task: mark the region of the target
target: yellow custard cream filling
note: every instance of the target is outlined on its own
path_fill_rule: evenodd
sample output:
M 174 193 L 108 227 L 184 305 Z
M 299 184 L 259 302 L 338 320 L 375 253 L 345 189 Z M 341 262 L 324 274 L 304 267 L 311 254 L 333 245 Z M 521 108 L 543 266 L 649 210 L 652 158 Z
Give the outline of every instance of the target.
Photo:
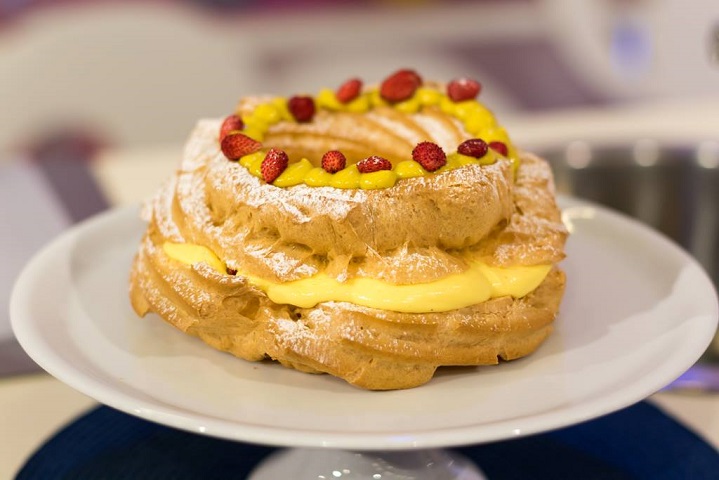
M 478 262 L 471 262 L 470 267 L 463 273 L 450 275 L 439 280 L 420 284 L 398 285 L 371 278 L 359 277 L 342 282 L 324 274 L 284 283 L 273 282 L 238 272 L 252 284 L 265 292 L 272 301 L 279 304 L 288 304 L 307 309 L 323 302 L 342 301 L 367 307 L 409 313 L 443 312 L 469 306 L 502 296 L 523 297 L 538 287 L 551 270 L 552 265 L 523 266 L 507 268 L 494 267 Z M 204 262 L 220 273 L 226 274 L 226 266 L 208 247 L 192 244 L 182 244 L 165 242 L 162 249 L 170 258 L 189 265 Z
M 474 99 L 455 102 L 435 88 L 420 87 L 410 99 L 390 105 L 394 109 L 409 115 L 419 112 L 425 107 L 437 108 L 460 121 L 471 138 L 480 138 L 488 143 L 497 141 L 505 144 L 508 149 L 508 158 L 516 171 L 519 162 L 518 153 L 505 130 L 498 125 L 492 112 L 481 103 Z M 353 164 L 334 174 L 327 173 L 320 167 L 312 167 L 310 160 L 302 159 L 296 164 L 292 163 L 272 184 L 279 187 L 288 187 L 304 183 L 312 188 L 329 186 L 342 189 L 380 189 L 394 186 L 398 180 L 431 174 L 416 162 L 409 160 L 401 162 L 390 171 L 374 172 L 362 175 Z M 245 128 L 240 132 L 262 143 L 271 126 L 280 122 L 293 121 L 285 98 L 277 97 L 268 102 L 259 104 L 253 111 L 242 116 Z M 390 106 L 380 96 L 379 90 L 375 88 L 361 94 L 348 103 L 341 103 L 336 97 L 335 92 L 329 89 L 322 89 L 314 98 L 316 107 L 332 111 L 341 111 L 361 114 L 377 106 Z M 440 173 L 470 164 L 489 165 L 502 156 L 491 150 L 480 159 L 464 156 L 454 152 L 448 153 L 447 164 L 435 173 Z M 252 175 L 262 179 L 261 164 L 267 152 L 265 149 L 240 158 L 239 163 L 248 169 Z M 462 161 L 451 161 L 458 157 L 462 157 Z

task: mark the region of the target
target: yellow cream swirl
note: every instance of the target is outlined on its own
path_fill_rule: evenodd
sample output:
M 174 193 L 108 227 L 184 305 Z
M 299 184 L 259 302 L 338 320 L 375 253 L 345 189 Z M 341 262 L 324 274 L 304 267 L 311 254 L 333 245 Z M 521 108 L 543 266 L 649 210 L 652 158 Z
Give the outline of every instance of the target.
M 398 285 L 372 278 L 358 277 L 343 282 L 321 273 L 311 277 L 288 282 L 273 282 L 240 272 L 236 272 L 251 284 L 264 291 L 273 303 L 288 304 L 303 308 L 311 308 L 322 302 L 341 301 L 372 308 L 409 313 L 443 312 L 466 307 L 502 296 L 523 297 L 538 287 L 551 269 L 553 265 L 522 266 L 507 268 L 494 267 L 477 261 L 470 261 L 468 269 L 461 273 L 451 275 L 435 281 L 417 284 Z M 208 248 L 200 245 L 165 242 L 162 247 L 168 257 L 185 264 L 206 263 L 221 274 L 226 274 L 225 264 Z
M 437 108 L 458 120 L 471 137 L 482 138 L 488 143 L 496 141 L 504 143 L 509 151 L 507 156 L 516 172 L 519 156 L 505 129 L 499 126 L 493 113 L 481 103 L 474 99 L 455 102 L 442 92 L 432 87 L 423 86 L 418 89 L 410 99 L 390 105 L 383 100 L 377 87 L 362 93 L 347 104 L 339 102 L 334 91 L 324 88 L 314 98 L 316 107 L 332 111 L 364 113 L 378 106 L 389 106 L 407 115 L 419 112 L 425 107 Z M 313 168 L 310 161 L 303 158 L 297 164 L 293 163 L 272 183 L 280 188 L 303 184 L 314 187 L 329 186 L 342 189 L 378 189 L 392 187 L 398 180 L 431 174 L 415 162 L 404 161 L 390 171 L 363 173 L 358 172 L 353 164 L 336 173 L 330 175 L 319 167 Z M 250 112 L 241 116 L 245 126 L 242 133 L 262 143 L 270 127 L 280 122 L 294 121 L 289 111 L 286 98 L 277 97 L 258 105 Z M 462 162 L 448 162 L 437 174 L 472 163 L 483 165 L 492 164 L 501 156 L 492 150 L 479 160 L 452 152 L 447 157 L 464 157 Z M 242 157 L 238 161 L 254 176 L 262 178 L 260 166 L 267 152 L 266 149 Z

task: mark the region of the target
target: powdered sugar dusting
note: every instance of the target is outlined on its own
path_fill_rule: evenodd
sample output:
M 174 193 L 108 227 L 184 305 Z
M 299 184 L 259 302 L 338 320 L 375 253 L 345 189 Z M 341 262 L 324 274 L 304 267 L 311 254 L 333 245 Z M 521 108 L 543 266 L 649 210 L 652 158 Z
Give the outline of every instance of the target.
M 171 241 L 178 242 L 184 242 L 184 237 L 172 217 L 172 207 L 174 200 L 174 193 L 178 177 L 174 176 L 167 180 L 152 200 L 151 204 L 154 211 L 154 220 L 162 236 Z
M 435 114 L 428 112 L 413 115 L 413 120 L 425 130 L 432 133 L 431 139 L 441 147 L 445 153 L 455 152 L 459 143 L 468 138 L 469 134 L 465 132 L 463 126 L 455 118 L 444 118 Z
M 238 163 L 227 160 L 218 148 L 217 134 L 220 120 L 203 120 L 198 123 L 186 148 L 181 171 L 160 193 L 154 207 L 159 229 L 166 238 L 191 241 L 210 247 L 231 267 L 276 280 L 287 281 L 312 275 L 324 269 L 341 280 L 353 275 L 371 272 L 373 276 L 394 282 L 430 281 L 465 267 L 460 257 L 425 248 L 418 243 L 375 248 L 371 242 L 384 240 L 377 233 L 377 208 L 409 200 L 413 191 L 441 194 L 447 204 L 468 207 L 467 201 L 477 201 L 478 189 L 483 189 L 484 200 L 471 208 L 487 216 L 489 204 L 507 206 L 492 222 L 508 219 L 507 227 L 484 244 L 483 252 L 499 264 L 536 262 L 561 255 L 564 232 L 559 230 L 553 217 L 542 217 L 554 209 L 551 174 L 543 163 L 530 158 L 522 164 L 513 193 L 509 162 L 503 160 L 484 166 L 471 165 L 439 174 L 403 180 L 387 192 L 299 185 L 283 189 L 267 184 Z M 456 121 L 436 109 L 403 117 L 431 129 L 434 140 L 454 144 L 457 136 L 467 135 Z M 444 221 L 461 230 L 471 219 L 458 209 L 459 221 L 443 213 L 432 220 L 438 233 L 445 232 Z M 410 260 L 418 268 L 403 269 L 391 261 L 395 253 L 389 248 L 411 247 L 402 257 Z M 468 247 L 482 239 L 473 223 L 472 230 L 458 236 Z M 392 119 L 394 114 L 376 115 L 395 127 L 402 123 Z M 346 219 L 355 218 L 370 218 L 370 223 L 354 224 Z M 315 236 L 311 247 L 303 245 L 310 230 Z M 336 251 L 335 246 L 350 245 L 360 239 L 358 246 Z M 512 196 L 521 214 L 513 213 Z M 360 260 L 350 270 L 352 258 Z M 507 192 L 499 189 L 500 185 L 508 186 Z M 486 233 L 496 224 L 489 223 Z M 344 230 L 335 231 L 340 224 Z M 353 228 L 365 229 L 358 233 Z
M 249 173 L 247 169 L 234 162 L 229 162 L 223 157 L 218 156 L 213 159 L 209 168 L 212 172 L 209 179 L 212 189 L 230 193 L 232 203 L 245 205 L 252 208 L 260 208 L 268 204 L 278 205 L 297 222 L 302 223 L 310 221 L 311 217 L 305 212 L 310 211 L 314 214 L 329 216 L 332 220 L 337 221 L 344 219 L 354 205 L 364 202 L 367 194 L 361 190 L 345 190 L 328 187 L 310 187 L 303 184 L 286 188 L 282 188 L 267 184 L 261 179 Z
M 206 165 L 211 157 L 216 156 L 220 151 L 218 138 L 220 127 L 222 120 L 218 119 L 201 119 L 196 125 L 185 147 L 181 164 L 181 170 L 184 172 L 191 172 Z
M 395 134 L 409 145 L 414 145 L 422 141 L 432 138 L 430 132 L 423 129 L 415 122 L 409 116 L 398 114 L 389 108 L 376 111 L 371 111 L 365 114 L 367 118 L 375 122 L 386 129 L 386 130 Z M 410 151 L 407 151 L 407 158 L 411 158 Z

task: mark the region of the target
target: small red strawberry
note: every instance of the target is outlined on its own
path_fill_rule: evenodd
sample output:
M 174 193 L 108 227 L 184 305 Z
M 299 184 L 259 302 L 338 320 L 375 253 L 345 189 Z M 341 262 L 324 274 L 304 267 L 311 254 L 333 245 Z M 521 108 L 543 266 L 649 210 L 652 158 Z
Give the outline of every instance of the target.
M 422 86 L 422 79 L 415 71 L 407 69 L 403 69 L 394 73 L 384 80 L 380 87 L 380 94 L 383 99 L 391 103 L 397 103 L 408 99 L 412 97 L 418 87 Z
M 290 112 L 296 120 L 297 122 L 304 123 L 310 122 L 315 114 L 315 104 L 313 98 L 309 96 L 292 96 L 288 102 L 288 108 Z
M 287 167 L 289 162 L 288 156 L 283 150 L 271 148 L 268 152 L 261 164 L 261 173 L 264 180 L 268 183 L 273 183 Z
M 224 155 L 230 160 L 236 160 L 243 156 L 253 153 L 261 149 L 262 145 L 261 143 L 241 133 L 230 133 L 223 138 L 221 142 L 221 149 Z
M 506 144 L 502 142 L 498 141 L 494 141 L 489 143 L 489 147 L 493 150 L 506 157 L 508 154 L 508 148 Z
M 430 172 L 436 171 L 447 163 L 446 155 L 442 149 L 437 144 L 426 141 L 417 144 L 412 152 L 412 158 L 416 161 L 426 170 Z
M 489 147 L 485 141 L 478 138 L 472 138 L 474 139 L 469 139 L 463 142 L 459 145 L 457 150 L 460 154 L 476 158 L 480 158 L 484 157 L 487 153 Z
M 358 169 L 360 173 L 370 173 L 382 170 L 392 170 L 392 165 L 390 161 L 382 157 L 378 156 L 371 156 L 360 161 L 356 164 Z
M 225 118 L 222 123 L 220 128 L 219 141 L 221 142 L 228 133 L 232 131 L 241 130 L 244 128 L 244 124 L 240 117 L 234 114 Z
M 326 171 L 330 173 L 335 173 L 345 168 L 346 164 L 346 156 L 339 151 L 335 150 L 332 150 L 325 153 L 322 158 L 322 168 Z
M 423 81 L 421 77 L 416 71 L 409 69 L 402 69 L 397 72 L 402 72 L 403 75 L 408 75 L 406 76 L 412 77 L 417 84 L 418 86 L 422 85 Z
M 348 80 L 339 87 L 336 92 L 336 97 L 339 102 L 344 104 L 348 103 L 358 97 L 362 89 L 363 83 L 359 78 L 353 78 Z
M 447 86 L 447 94 L 452 101 L 457 102 L 474 99 L 481 92 L 481 84 L 473 79 L 465 78 L 460 78 L 451 81 Z

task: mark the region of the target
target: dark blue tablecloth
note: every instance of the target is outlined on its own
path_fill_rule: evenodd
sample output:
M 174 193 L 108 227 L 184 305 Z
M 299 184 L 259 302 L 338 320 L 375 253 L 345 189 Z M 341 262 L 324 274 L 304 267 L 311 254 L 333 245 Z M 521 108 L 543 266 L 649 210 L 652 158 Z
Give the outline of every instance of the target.
M 477 462 L 490 480 L 529 479 L 653 479 L 719 479 L 719 453 L 700 438 L 652 405 L 642 402 L 623 410 L 589 422 L 555 431 L 523 438 L 455 449 Z M 105 407 L 99 407 L 78 419 L 55 435 L 32 456 L 18 475 L 18 480 L 37 479 L 167 479 L 180 480 L 246 478 L 254 467 L 275 448 L 222 440 L 181 431 L 148 422 Z

